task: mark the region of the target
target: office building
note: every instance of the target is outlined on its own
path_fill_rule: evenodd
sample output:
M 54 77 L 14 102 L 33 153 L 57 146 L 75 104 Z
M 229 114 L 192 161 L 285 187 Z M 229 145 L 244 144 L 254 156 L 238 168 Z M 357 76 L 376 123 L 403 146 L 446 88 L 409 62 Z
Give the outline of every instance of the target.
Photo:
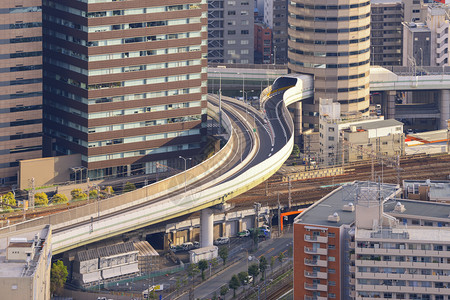
M 255 64 L 268 64 L 273 63 L 272 48 L 272 31 L 269 27 L 262 23 L 258 24 L 255 24 L 255 28 L 254 33 L 255 33 L 254 44 L 254 53 Z
M 294 298 L 299 299 L 364 299 L 385 298 L 394 299 L 448 299 L 450 292 L 448 276 L 450 272 L 450 262 L 447 257 L 450 246 L 450 234 L 448 216 L 450 205 L 441 203 L 399 199 L 401 191 L 400 187 L 390 184 L 381 184 L 370 182 L 354 182 L 340 187 L 299 215 L 294 222 Z
M 1 66 L 0 105 L 1 126 L 0 143 L 0 184 L 10 185 L 16 183 L 19 163 L 20 160 L 42 157 L 42 32 L 42 4 L 40 0 L 34 1 L 29 0 L 19 1 L 7 0 L 0 3 L 1 26 L 0 35 L 1 43 L 0 47 L 2 67 Z
M 403 11 L 402 0 L 396 0 L 388 1 L 382 0 L 371 0 L 371 65 L 388 66 L 402 66 L 402 33 Z
M 279 64 L 286 64 L 287 62 L 288 21 L 287 22 L 288 6 L 288 0 L 264 0 L 264 23 L 268 25 L 272 29 L 273 35 L 273 59 L 274 63 Z
M 213 63 L 240 64 L 254 64 L 254 16 L 255 2 L 250 0 L 208 0 L 208 62 Z
M 11 233 L 0 238 L 0 286 L 2 290 L 2 299 L 25 299 L 50 300 L 50 275 L 52 254 L 51 249 L 52 234 L 50 225 L 45 225 L 40 228 L 36 228 L 32 231 L 20 233 Z
M 207 42 L 207 1 L 184 1 L 161 3 L 134 1 L 85 0 L 79 1 L 46 0 L 44 4 L 45 70 L 44 78 L 45 108 L 45 134 L 52 138 L 52 155 L 82 154 L 82 167 L 87 169 L 86 175 L 91 179 L 158 172 L 158 166 L 182 168 L 184 164 L 179 155 L 192 156 L 198 153 L 207 129 L 202 125 L 206 122 Z
M 346 115 L 369 116 L 369 80 L 370 58 L 370 1 L 363 0 L 355 1 L 303 0 L 293 0 L 288 3 L 288 33 L 289 37 L 288 46 L 288 67 L 291 72 L 310 74 L 314 75 L 314 98 L 303 102 L 303 128 L 312 128 L 318 132 L 319 118 L 319 99 L 330 99 L 341 104 L 341 114 Z

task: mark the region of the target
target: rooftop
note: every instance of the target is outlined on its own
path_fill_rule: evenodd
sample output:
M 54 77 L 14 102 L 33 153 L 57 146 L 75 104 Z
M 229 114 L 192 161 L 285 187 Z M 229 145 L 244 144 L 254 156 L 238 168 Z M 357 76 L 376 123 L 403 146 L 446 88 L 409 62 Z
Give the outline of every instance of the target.
M 435 202 L 424 201 L 416 200 L 396 199 L 393 201 L 389 201 L 384 204 L 384 212 L 390 215 L 397 217 L 401 217 L 402 215 L 409 216 L 416 216 L 420 219 L 443 219 L 446 221 L 450 221 L 449 215 L 450 213 L 450 204 Z M 405 208 L 405 212 L 394 211 L 395 206 L 397 202 L 401 202 Z
M 36 252 L 33 259 L 27 264 L 25 261 L 21 262 L 13 261 L 15 262 L 7 261 L 6 258 L 8 242 L 11 240 L 16 240 L 20 239 L 27 240 L 27 242 L 10 242 L 9 245 L 15 247 L 22 247 L 25 243 L 28 248 L 37 234 L 41 241 L 47 242 L 48 235 L 50 230 L 50 225 L 45 225 L 39 230 L 35 230 L 26 232 L 16 233 L 10 233 L 1 237 L 0 238 L 0 278 L 5 277 L 28 277 L 33 275 L 39 262 L 41 255 L 41 251 L 40 247 L 36 247 Z
M 383 232 L 383 238 L 391 238 L 397 240 L 404 240 L 406 239 L 412 241 L 426 241 L 431 242 L 435 241 L 444 242 L 450 242 L 450 230 L 447 228 L 443 228 L 439 229 L 434 227 L 432 228 L 426 228 L 422 227 L 420 228 L 398 228 Z M 365 240 L 373 237 L 374 230 L 356 229 L 356 240 Z
M 379 185 L 378 183 L 365 181 L 354 181 L 354 182 L 341 186 L 311 206 L 298 216 L 296 217 L 294 222 L 298 224 L 303 224 L 320 225 L 330 227 L 339 227 L 343 225 L 351 225 L 355 220 L 355 211 L 346 211 L 342 210 L 343 206 L 352 203 L 356 205 L 357 201 L 362 198 L 365 190 L 372 189 L 381 192 L 381 198 L 385 200 L 393 197 L 401 191 L 395 184 L 383 184 Z M 336 211 L 339 216 L 339 222 L 334 222 L 328 221 L 328 216 L 334 214 Z
M 359 128 L 366 130 L 375 129 L 385 127 L 401 126 L 404 124 L 403 123 L 394 119 L 388 119 L 384 120 L 376 120 L 371 122 L 367 122 L 361 123 L 356 122 L 350 125 L 357 126 L 358 129 Z

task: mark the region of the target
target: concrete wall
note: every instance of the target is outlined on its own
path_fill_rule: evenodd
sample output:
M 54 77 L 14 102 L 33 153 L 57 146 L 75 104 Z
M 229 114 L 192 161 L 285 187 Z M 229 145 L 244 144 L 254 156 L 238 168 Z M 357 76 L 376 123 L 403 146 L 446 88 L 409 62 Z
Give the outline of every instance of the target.
M 34 178 L 35 182 L 35 187 L 37 187 L 70 181 L 70 167 L 76 167 L 81 166 L 81 154 L 74 154 L 72 155 L 33 159 L 20 161 L 19 170 L 19 177 L 18 179 L 19 189 L 31 188 L 31 179 Z

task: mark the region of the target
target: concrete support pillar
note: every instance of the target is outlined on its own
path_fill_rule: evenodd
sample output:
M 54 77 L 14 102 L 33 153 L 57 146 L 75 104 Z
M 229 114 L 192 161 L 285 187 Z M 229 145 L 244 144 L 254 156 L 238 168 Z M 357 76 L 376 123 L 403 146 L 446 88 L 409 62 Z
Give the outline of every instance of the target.
M 225 219 L 221 225 L 222 225 L 222 235 L 220 236 L 227 236 L 228 233 L 226 231 L 226 221 Z
M 440 93 L 440 120 L 439 129 L 447 129 L 447 120 L 450 119 L 450 90 L 441 90 Z
M 394 119 L 395 117 L 395 101 L 397 92 L 395 91 L 388 91 L 387 94 L 387 107 L 385 111 L 386 113 L 385 115 L 386 119 Z
M 130 177 L 131 175 L 131 165 L 127 165 L 127 176 Z
M 193 227 L 189 227 L 188 230 L 188 240 L 189 242 L 193 242 L 194 241 L 193 237 L 194 229 Z
M 295 144 L 299 144 L 301 143 L 302 125 L 302 102 L 298 101 L 300 102 L 293 103 L 291 107 L 293 107 L 294 115 L 293 121 L 294 123 L 294 142 Z
M 201 226 L 200 233 L 201 237 L 200 239 L 201 247 L 204 247 L 213 246 L 214 226 L 214 215 L 212 210 L 210 209 L 203 209 L 201 212 Z
M 241 217 L 238 221 L 238 232 L 239 232 L 243 231 L 242 224 L 243 222 Z

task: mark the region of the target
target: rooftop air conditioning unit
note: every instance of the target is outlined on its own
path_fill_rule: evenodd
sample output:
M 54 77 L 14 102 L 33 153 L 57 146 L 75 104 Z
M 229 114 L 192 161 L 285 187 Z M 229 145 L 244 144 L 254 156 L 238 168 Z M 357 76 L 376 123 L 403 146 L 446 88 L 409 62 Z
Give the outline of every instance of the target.
M 344 211 L 353 212 L 355 209 L 355 207 L 353 203 L 351 202 L 347 203 L 349 204 L 343 205 L 343 206 L 342 210 Z
M 340 218 L 337 212 L 336 212 L 333 214 L 328 216 L 328 221 L 331 222 L 332 222 L 336 223 L 340 221 Z
M 400 202 L 397 202 L 394 209 L 395 212 L 404 212 L 406 209 L 404 205 Z

